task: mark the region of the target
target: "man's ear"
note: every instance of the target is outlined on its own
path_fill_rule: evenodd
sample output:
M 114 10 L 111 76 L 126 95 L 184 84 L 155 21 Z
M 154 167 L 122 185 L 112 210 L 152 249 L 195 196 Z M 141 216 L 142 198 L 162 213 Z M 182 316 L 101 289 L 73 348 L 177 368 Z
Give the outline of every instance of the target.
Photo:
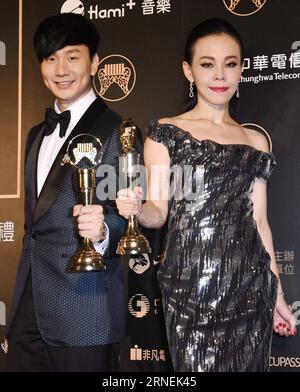
M 97 72 L 100 61 L 98 54 L 96 53 L 93 57 L 91 65 L 91 76 L 94 76 L 96 73 Z

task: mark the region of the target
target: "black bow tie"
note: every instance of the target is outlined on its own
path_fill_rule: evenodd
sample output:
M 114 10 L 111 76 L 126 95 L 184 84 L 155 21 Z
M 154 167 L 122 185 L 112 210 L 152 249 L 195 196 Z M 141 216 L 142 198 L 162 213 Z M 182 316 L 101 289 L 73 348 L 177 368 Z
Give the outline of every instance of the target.
M 70 120 L 71 116 L 71 114 L 69 110 L 64 111 L 60 114 L 56 113 L 54 109 L 52 108 L 47 108 L 45 112 L 45 123 L 46 127 L 45 134 L 47 136 L 51 134 L 55 129 L 58 123 L 60 124 L 60 128 L 59 135 L 61 138 L 65 136 Z

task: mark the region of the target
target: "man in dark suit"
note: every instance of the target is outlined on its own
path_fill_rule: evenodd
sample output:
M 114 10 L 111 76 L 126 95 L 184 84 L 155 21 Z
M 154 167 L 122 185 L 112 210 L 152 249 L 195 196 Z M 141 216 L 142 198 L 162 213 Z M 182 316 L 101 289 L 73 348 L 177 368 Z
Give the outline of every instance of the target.
M 10 317 L 7 329 L 8 353 L 7 359 L 8 371 L 111 371 L 117 346 L 124 336 L 125 311 L 124 307 L 123 276 L 119 257 L 115 254 L 118 241 L 125 232 L 126 222 L 116 211 L 114 201 L 110 198 L 100 201 L 96 197 L 92 206 L 78 206 L 78 194 L 74 182 L 75 170 L 68 165 L 60 166 L 70 140 L 79 133 L 90 133 L 100 138 L 104 151 L 101 165 L 105 164 L 117 169 L 121 147 L 119 137 L 120 116 L 110 110 L 100 98 L 96 96 L 92 88 L 92 77 L 97 71 L 99 61 L 97 50 L 100 37 L 93 24 L 82 16 L 71 14 L 62 14 L 46 18 L 39 26 L 34 36 L 34 45 L 45 84 L 55 97 L 55 111 L 60 117 L 48 110 L 46 121 L 32 128 L 28 136 L 25 153 L 25 233 L 21 258 L 18 270 Z M 96 249 L 106 257 L 107 269 L 103 271 L 83 273 L 69 271 L 70 260 L 80 246 L 80 236 L 90 238 Z M 140 139 L 137 148 L 142 148 Z

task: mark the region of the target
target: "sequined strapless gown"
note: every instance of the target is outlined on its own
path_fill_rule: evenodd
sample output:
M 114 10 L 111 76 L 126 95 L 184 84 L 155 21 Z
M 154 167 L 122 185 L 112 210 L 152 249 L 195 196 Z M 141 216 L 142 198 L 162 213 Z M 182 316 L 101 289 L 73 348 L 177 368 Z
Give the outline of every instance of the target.
M 273 313 L 276 299 L 277 279 L 270 269 L 270 257 L 263 244 L 253 217 L 253 207 L 250 198 L 254 181 L 267 181 L 275 162 L 273 154 L 261 152 L 250 146 L 233 144 L 222 145 L 210 140 L 199 141 L 186 131 L 169 124 L 160 124 L 156 121 L 152 121 L 147 128 L 148 136 L 155 141 L 163 143 L 168 149 L 172 166 L 176 165 L 182 169 L 188 165 L 192 168 L 184 180 L 184 197 L 180 197 L 177 187 L 169 204 L 169 224 L 166 257 L 158 276 L 163 297 L 163 304 L 170 351 L 175 371 L 216 372 L 245 371 L 268 371 L 272 332 Z M 182 176 L 175 176 L 174 182 L 178 184 L 182 180 Z M 198 191 L 197 198 L 192 196 Z

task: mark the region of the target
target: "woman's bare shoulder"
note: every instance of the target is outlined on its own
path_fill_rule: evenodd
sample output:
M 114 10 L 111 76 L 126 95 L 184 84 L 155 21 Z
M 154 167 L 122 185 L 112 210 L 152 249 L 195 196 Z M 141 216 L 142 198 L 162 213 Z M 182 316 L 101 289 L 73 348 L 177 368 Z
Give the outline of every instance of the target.
M 272 148 L 272 144 L 270 136 L 266 133 L 265 134 L 261 133 L 260 132 L 250 128 L 244 128 L 245 131 L 249 140 L 249 144 L 258 150 L 269 153 L 270 152 Z

